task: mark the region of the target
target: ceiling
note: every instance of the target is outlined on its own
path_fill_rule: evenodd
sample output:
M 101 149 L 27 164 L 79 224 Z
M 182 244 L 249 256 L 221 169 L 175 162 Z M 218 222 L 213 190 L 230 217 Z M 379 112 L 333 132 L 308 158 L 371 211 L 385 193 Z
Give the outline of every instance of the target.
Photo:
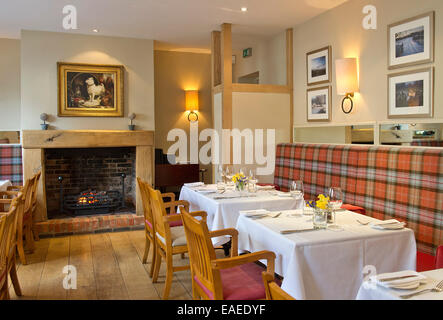
M 210 31 L 219 30 L 222 23 L 233 23 L 233 33 L 264 37 L 271 36 L 304 22 L 349 0 L 13 0 L 0 0 L 1 5 L 0 16 L 0 38 L 20 38 L 20 29 L 114 36 L 141 38 L 157 40 L 156 45 L 157 49 L 185 51 L 204 51 L 210 48 Z M 78 24 L 78 30 L 64 30 L 62 25 L 63 15 L 62 10 L 64 6 L 69 4 L 73 5 L 77 8 Z M 248 12 L 241 12 L 241 7 L 248 7 Z M 94 33 L 92 29 L 98 29 L 99 33 Z

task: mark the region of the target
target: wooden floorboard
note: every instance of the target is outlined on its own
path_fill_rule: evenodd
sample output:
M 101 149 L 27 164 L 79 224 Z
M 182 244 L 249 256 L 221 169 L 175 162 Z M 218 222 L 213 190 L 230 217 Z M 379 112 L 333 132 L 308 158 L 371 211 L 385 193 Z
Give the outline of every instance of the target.
M 152 249 L 149 256 L 147 264 L 142 264 L 145 242 L 144 230 L 126 232 L 78 235 L 63 237 L 42 239 L 36 243 L 36 250 L 27 256 L 29 265 L 17 265 L 19 279 L 23 293 L 23 297 L 17 297 L 14 293 L 12 286 L 10 286 L 11 299 L 74 300 L 128 300 L 160 300 L 163 293 L 165 278 L 165 266 L 163 261 L 160 271 L 158 282 L 153 284 L 149 274 L 152 258 Z M 169 299 L 174 300 L 188 300 L 192 298 L 192 288 L 190 270 L 175 273 Z M 63 268 L 68 265 L 75 266 L 77 273 L 77 290 L 67 290 L 63 288 L 63 279 L 67 276 L 63 272 Z M 183 260 L 180 255 L 175 255 L 174 260 L 175 265 L 189 265 L 188 255 Z

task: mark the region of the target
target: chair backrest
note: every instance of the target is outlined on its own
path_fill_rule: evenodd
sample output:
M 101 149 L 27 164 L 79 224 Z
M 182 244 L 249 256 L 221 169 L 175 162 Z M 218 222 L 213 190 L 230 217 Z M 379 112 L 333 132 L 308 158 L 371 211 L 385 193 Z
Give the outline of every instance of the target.
M 151 201 L 150 200 L 152 213 L 154 224 L 154 228 L 155 232 L 159 234 L 165 241 L 167 246 L 172 246 L 172 243 L 169 223 L 165 222 L 164 218 L 167 214 L 162 197 L 160 191 L 154 189 L 148 186 L 149 193 Z
M 274 280 L 274 276 L 266 272 L 263 272 L 262 275 L 263 280 L 266 293 L 266 299 L 269 300 L 295 300 L 295 299 L 282 289 L 280 287 Z
M 8 261 L 10 249 L 15 240 L 16 231 L 17 211 L 17 207 L 18 203 L 16 198 L 12 202 L 8 213 L 0 215 L 0 288 L 2 288 L 5 282 L 7 277 Z
M 32 189 L 32 201 L 31 203 L 33 212 L 34 212 L 37 204 L 37 198 L 38 190 L 38 186 L 41 175 L 41 171 L 39 171 L 34 177 Z
M 436 269 L 442 269 L 443 267 L 443 245 L 442 245 L 438 247 L 436 257 Z
M 33 187 L 35 183 L 36 177 L 37 176 L 33 176 L 33 177 L 26 180 L 23 190 L 24 202 L 24 213 L 27 214 L 31 213 L 33 205 L 32 206 L 33 198 Z
M 193 282 L 197 282 L 201 284 L 202 292 L 206 297 L 203 298 L 219 300 L 223 299 L 223 291 L 221 281 L 220 272 L 212 269 L 211 261 L 216 259 L 216 255 L 209 233 L 206 221 L 206 213 L 202 212 L 201 215 L 202 219 L 198 220 L 189 214 L 185 208 L 181 207 L 182 217 L 184 227 L 188 245 L 188 250 L 190 258 L 190 263 Z
M 149 184 L 141 179 L 142 178 L 137 177 L 137 181 L 138 183 L 143 204 L 143 209 L 145 221 L 145 226 L 148 230 L 152 232 L 154 224 L 152 211 L 151 206 L 151 202 L 149 188 Z

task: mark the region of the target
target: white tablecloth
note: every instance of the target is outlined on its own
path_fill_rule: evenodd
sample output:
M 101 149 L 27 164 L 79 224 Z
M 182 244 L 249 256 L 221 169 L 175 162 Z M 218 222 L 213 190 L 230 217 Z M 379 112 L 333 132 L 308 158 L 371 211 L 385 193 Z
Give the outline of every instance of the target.
M 347 211 L 337 213 L 337 224 L 343 227 L 342 231 L 321 230 L 287 235 L 281 235 L 280 231 L 312 227 L 312 217 L 301 215 L 302 210 L 298 210 L 296 216 L 285 213 L 277 219 L 268 218 L 259 220 L 252 220 L 242 215 L 238 220 L 237 228 L 239 232 L 239 250 L 254 252 L 264 250 L 274 251 L 276 255 L 276 273 L 284 277 L 282 288 L 296 299 L 331 300 L 354 300 L 364 279 L 363 268 L 368 265 L 372 265 L 376 267 L 378 273 L 384 273 L 405 270 L 415 270 L 416 264 L 416 244 L 413 230 L 405 229 L 393 231 L 375 230 L 370 227 L 358 224 L 355 220 L 373 221 L 377 220 Z
M 7 180 L 0 180 L 0 191 L 6 191 L 7 189 L 7 187 L 12 186 L 12 185 L 11 181 Z
M 208 214 L 207 219 L 208 229 L 212 231 L 229 228 L 235 228 L 237 224 L 237 220 L 239 216 L 239 211 L 246 210 L 262 209 L 271 210 L 286 210 L 302 208 L 305 202 L 295 200 L 294 198 L 277 196 L 275 192 L 263 191 L 256 192 L 255 197 L 245 197 L 229 199 L 216 200 L 212 198 L 222 195 L 216 194 L 208 194 L 200 193 L 191 188 L 185 186 L 181 188 L 180 200 L 187 200 L 190 204 L 190 211 L 204 211 Z M 220 238 L 214 239 L 214 244 L 219 244 L 226 241 Z M 227 191 L 223 196 L 235 196 L 235 192 L 231 191 Z
M 404 300 L 400 298 L 399 299 L 399 295 L 403 295 L 422 290 L 435 287 L 436 284 L 443 280 L 443 269 L 436 270 L 420 273 L 427 277 L 426 284 L 422 284 L 419 288 L 412 290 L 398 290 L 390 289 L 379 286 L 373 287 L 362 284 L 357 296 L 357 300 Z M 407 300 L 443 300 L 443 293 L 430 292 L 421 294 Z

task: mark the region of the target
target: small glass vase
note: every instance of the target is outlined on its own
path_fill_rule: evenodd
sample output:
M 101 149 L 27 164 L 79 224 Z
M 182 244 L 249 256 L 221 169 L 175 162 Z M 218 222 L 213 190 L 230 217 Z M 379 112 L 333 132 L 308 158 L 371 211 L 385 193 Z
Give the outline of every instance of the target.
M 327 229 L 328 217 L 329 210 L 327 209 L 321 209 L 317 207 L 315 207 L 314 210 L 313 223 L 314 229 Z
M 244 193 L 246 188 L 246 183 L 244 182 L 237 182 L 235 185 L 235 190 L 240 193 Z

